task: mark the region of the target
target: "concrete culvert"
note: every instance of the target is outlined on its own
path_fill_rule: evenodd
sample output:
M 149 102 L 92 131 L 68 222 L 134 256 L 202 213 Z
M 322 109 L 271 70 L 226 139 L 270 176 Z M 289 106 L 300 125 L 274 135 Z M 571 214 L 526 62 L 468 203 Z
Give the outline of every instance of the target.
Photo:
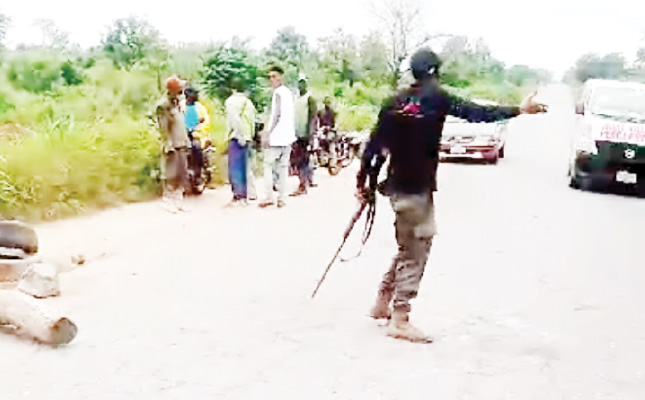
M 0 221 L 0 248 L 15 249 L 19 249 L 28 255 L 34 254 L 38 252 L 38 239 L 34 229 L 18 221 Z

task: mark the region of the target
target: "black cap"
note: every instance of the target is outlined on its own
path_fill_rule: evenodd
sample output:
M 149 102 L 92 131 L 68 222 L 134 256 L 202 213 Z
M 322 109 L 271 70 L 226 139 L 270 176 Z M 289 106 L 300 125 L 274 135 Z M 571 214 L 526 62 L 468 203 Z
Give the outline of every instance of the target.
M 198 94 L 198 90 L 195 88 L 191 86 L 190 86 L 185 89 L 185 96 L 188 97 L 197 96 Z
M 428 48 L 423 48 L 414 53 L 411 58 L 410 65 L 415 79 L 420 79 L 429 75 L 436 74 L 441 65 L 441 61 L 438 55 Z

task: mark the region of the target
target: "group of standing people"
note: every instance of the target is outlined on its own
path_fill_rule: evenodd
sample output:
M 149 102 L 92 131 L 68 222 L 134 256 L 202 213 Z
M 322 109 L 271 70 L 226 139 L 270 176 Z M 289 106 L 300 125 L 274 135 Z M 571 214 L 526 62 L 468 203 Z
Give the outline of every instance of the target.
M 319 126 L 326 127 L 328 131 L 335 131 L 335 116 L 329 97 L 325 98 L 323 110 L 319 113 L 316 102 L 309 91 L 306 78 L 300 77 L 296 96 L 284 84 L 284 71 L 277 65 L 269 70 L 268 75 L 273 91 L 270 116 L 266 127 L 258 132 L 256 121 L 257 115 L 256 107 L 247 95 L 244 81 L 238 78 L 233 79 L 230 86 L 231 94 L 225 101 L 226 123 L 228 146 L 228 175 L 233 195 L 230 205 L 244 205 L 258 199 L 254 175 L 255 166 L 258 150 L 262 150 L 263 166 L 262 196 L 258 205 L 263 208 L 275 205 L 279 208 L 286 206 L 286 183 L 289 173 L 289 167 L 293 163 L 297 170 L 300 184 L 292 196 L 305 195 L 309 188 L 314 186 L 312 161 L 310 157 L 313 139 Z M 164 159 L 162 164 L 165 176 L 163 206 L 173 212 L 184 210 L 183 198 L 188 170 L 187 155 L 200 169 L 204 164 L 202 149 L 210 142 L 208 128 L 210 123 L 207 110 L 199 101 L 198 91 L 176 76 L 172 76 L 166 80 L 167 95 L 156 108 L 160 132 L 165 140 L 163 148 Z
M 306 194 L 309 187 L 315 186 L 313 179 L 313 166 L 310 158 L 312 142 L 319 124 L 327 124 L 333 129 L 336 122 L 329 97 L 325 101 L 325 110 L 319 115 L 316 102 L 309 91 L 306 78 L 301 77 L 298 82 L 298 94 L 294 95 L 291 90 L 284 85 L 284 71 L 276 65 L 270 69 L 268 75 L 273 91 L 269 121 L 265 129 L 257 133 L 263 156 L 263 193 L 259 206 L 263 208 L 275 205 L 279 208 L 286 206 L 286 183 L 291 163 L 295 164 L 300 182 L 297 190 L 290 195 L 295 196 Z M 247 205 L 248 201 L 258 199 L 253 173 L 256 153 L 255 126 L 256 110 L 252 102 L 244 93 L 244 89 L 240 80 L 233 80 L 233 93 L 226 101 L 227 129 L 229 133 L 229 177 L 233 193 L 232 205 Z

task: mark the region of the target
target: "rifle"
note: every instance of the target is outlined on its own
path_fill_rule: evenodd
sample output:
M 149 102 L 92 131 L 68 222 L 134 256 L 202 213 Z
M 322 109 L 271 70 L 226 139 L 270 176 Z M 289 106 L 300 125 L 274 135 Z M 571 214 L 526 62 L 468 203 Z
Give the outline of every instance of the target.
M 354 227 L 357 222 L 365 210 L 369 206 L 363 238 L 360 251 L 356 256 L 350 259 L 360 256 L 361 252 L 371 233 L 374 221 L 375 213 L 376 191 L 378 174 L 385 159 L 384 157 L 378 157 L 372 167 L 368 169 L 369 181 L 369 190 L 364 199 L 361 199 L 360 206 L 353 215 L 348 226 L 345 231 L 342 242 L 318 283 L 311 297 L 314 298 L 332 266 L 338 257 Z M 349 260 L 340 260 L 344 262 Z
M 364 211 L 367 207 L 368 203 L 367 201 L 361 201 L 360 206 L 354 214 L 348 226 L 345 231 L 342 242 L 331 261 L 328 265 L 323 275 L 319 281 L 313 293 L 312 294 L 312 298 L 314 298 L 332 266 L 335 261 L 338 257 L 347 240 L 353 229 L 356 223 L 360 218 Z

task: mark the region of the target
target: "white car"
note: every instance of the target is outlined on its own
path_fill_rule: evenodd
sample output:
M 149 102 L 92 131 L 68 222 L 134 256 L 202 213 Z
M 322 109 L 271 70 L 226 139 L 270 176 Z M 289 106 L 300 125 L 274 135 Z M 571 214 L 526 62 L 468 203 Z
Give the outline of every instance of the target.
M 612 187 L 637 191 L 641 194 L 645 193 L 645 85 L 639 83 L 602 80 L 589 80 L 584 85 L 581 97 L 576 105 L 576 128 L 573 136 L 569 166 L 570 186 L 574 188 L 589 189 L 604 187 Z
M 458 158 L 479 159 L 493 163 L 497 163 L 500 158 L 504 158 L 505 154 L 505 147 L 508 123 L 508 120 L 489 123 L 472 123 L 465 120 L 448 115 L 446 119 L 442 135 L 440 149 L 440 158 L 444 160 L 452 158 Z M 494 102 L 485 100 L 473 100 L 474 103 L 485 105 L 498 105 Z

